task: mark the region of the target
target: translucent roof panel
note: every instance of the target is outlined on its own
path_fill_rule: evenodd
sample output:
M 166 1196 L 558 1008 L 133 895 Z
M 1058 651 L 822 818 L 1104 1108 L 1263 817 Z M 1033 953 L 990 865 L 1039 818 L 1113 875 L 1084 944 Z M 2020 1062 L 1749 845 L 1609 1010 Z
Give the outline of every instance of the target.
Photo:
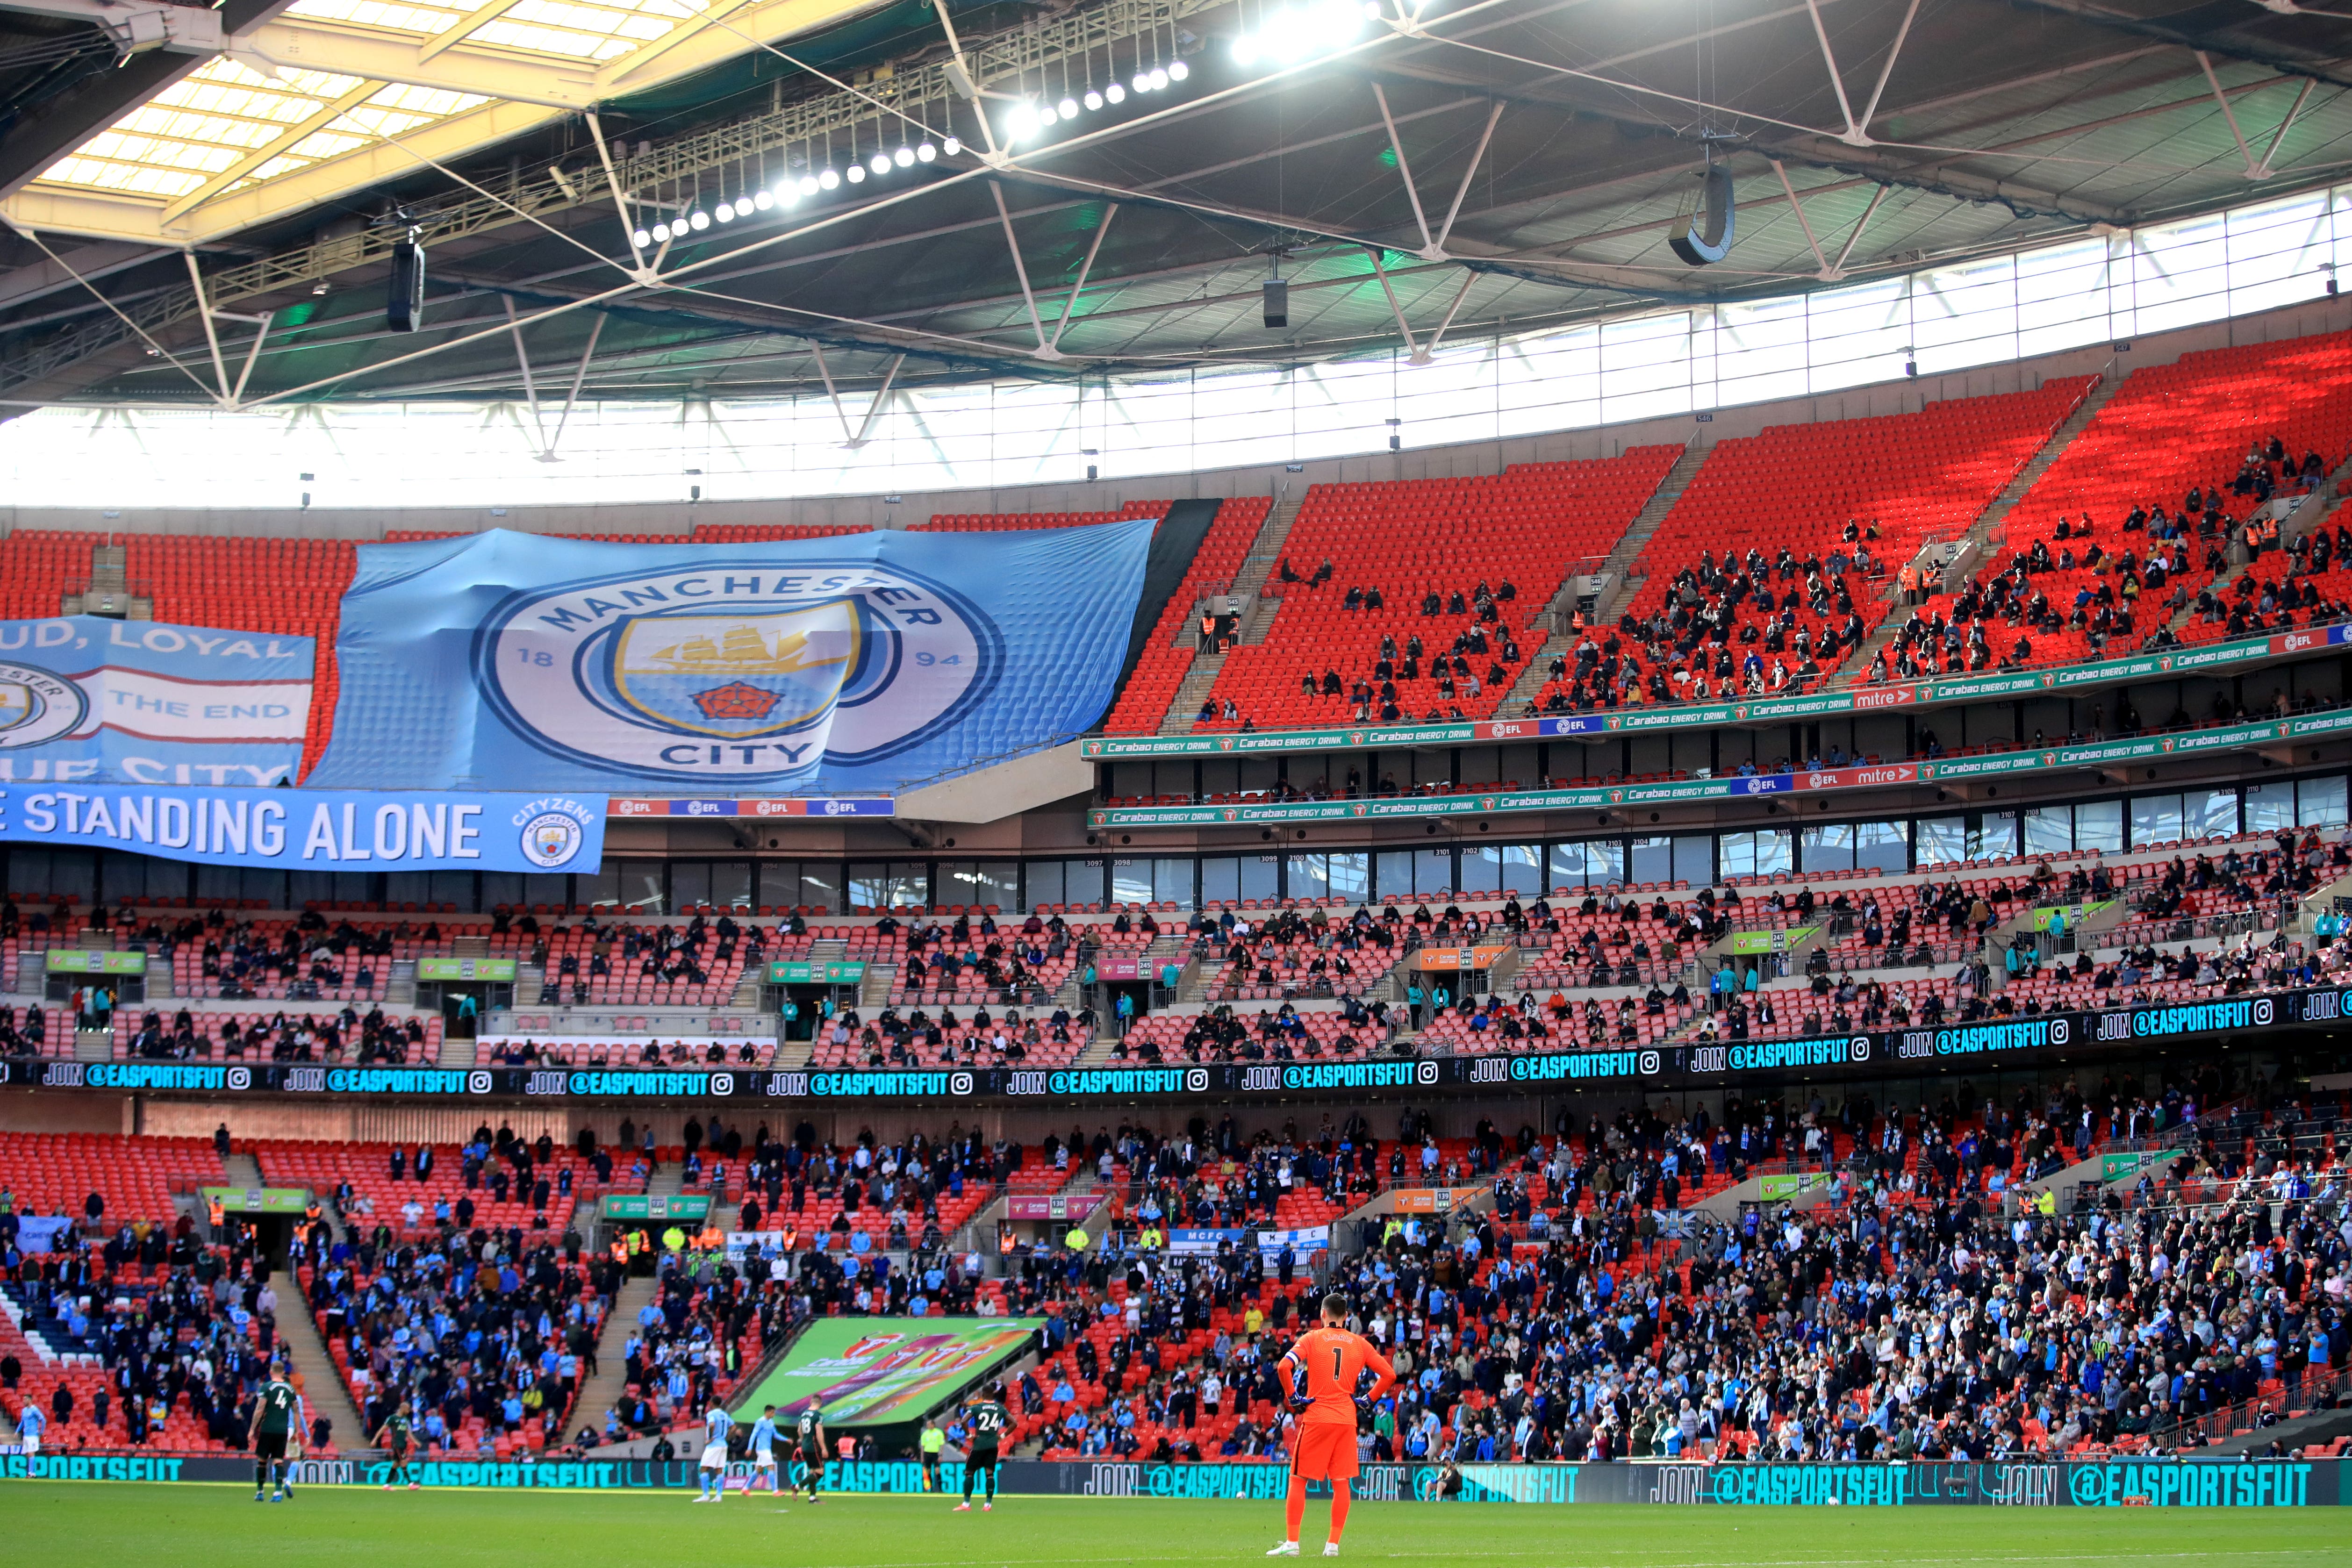
M 399 0 L 297 0 L 289 14 L 319 20 L 341 22 L 420 37 L 441 37 L 462 28 L 464 41 L 488 48 L 599 63 L 622 57 L 707 14 L 703 0 L 517 0 L 502 7 L 446 6 Z M 495 9 L 498 13 L 465 27 L 479 9 Z M 719 14 L 733 6 L 715 0 Z
M 703 7 L 688 0 L 598 0 L 594 3 L 578 3 L 574 0 L 520 0 L 501 16 L 484 23 L 468 35 L 469 41 L 571 58 L 605 61 L 625 56 L 703 15 Z
M 278 151 L 278 154 L 253 170 L 231 189 L 280 176 L 470 110 L 489 100 L 482 97 L 392 83 L 382 87 L 325 125 Z
M 337 21 L 420 36 L 437 36 L 455 27 L 472 8 L 404 3 L 400 0 L 300 0 L 288 8 L 288 15 L 328 21 Z
M 186 194 L 249 155 L 272 145 L 361 86 L 361 78 L 320 71 L 285 69 L 273 80 L 225 56 L 215 57 L 46 170 L 39 179 L 47 183 L 169 198 Z
M 758 46 L 736 31 L 744 0 L 295 0 L 282 18 L 303 33 L 301 57 L 331 67 L 344 60 L 381 62 L 385 39 L 396 40 L 394 53 L 459 50 L 476 57 L 440 74 L 441 87 L 390 84 L 379 73 L 408 75 L 381 63 L 344 71 L 281 66 L 268 78 L 228 56 L 215 57 L 51 164 L 37 183 L 126 197 L 147 209 L 124 221 L 138 228 L 159 204 L 169 226 L 232 192 L 246 192 L 426 131 L 462 127 L 486 106 L 498 104 L 501 69 L 603 78 L 652 48 L 675 75 L 702 68 L 710 60 Z M 846 14 L 860 0 L 820 0 L 820 9 Z M 418 64 L 421 80 L 435 80 L 429 56 Z M 545 102 L 519 90 L 516 105 Z M 524 118 L 507 114 L 495 124 L 508 127 Z M 489 95 L 457 89 L 488 86 Z

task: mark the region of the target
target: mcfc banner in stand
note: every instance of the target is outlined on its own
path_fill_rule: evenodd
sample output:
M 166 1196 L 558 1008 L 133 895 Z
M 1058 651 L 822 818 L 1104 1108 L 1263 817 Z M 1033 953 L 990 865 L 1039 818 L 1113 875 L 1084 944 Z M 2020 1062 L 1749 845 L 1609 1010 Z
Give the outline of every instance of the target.
M 0 783 L 74 783 L 269 787 L 291 778 L 300 759 L 312 697 L 315 650 L 313 639 L 89 616 L 0 622 Z
M 338 649 L 341 690 L 332 743 L 309 782 L 328 788 L 453 787 L 523 777 L 550 788 L 625 791 L 656 788 L 884 792 L 1072 737 L 1108 707 L 1138 601 L 1154 523 L 1140 521 L 975 535 L 882 531 L 825 538 L 729 545 L 603 544 L 495 531 L 451 540 L 361 546 L 358 573 L 343 601 Z
M 593 871 L 601 862 L 608 801 L 604 796 L 435 791 L 391 792 L 36 784 L 0 789 L 0 841 L 111 849 L 198 863 L 284 870 L 380 872 L 450 870 L 535 873 Z

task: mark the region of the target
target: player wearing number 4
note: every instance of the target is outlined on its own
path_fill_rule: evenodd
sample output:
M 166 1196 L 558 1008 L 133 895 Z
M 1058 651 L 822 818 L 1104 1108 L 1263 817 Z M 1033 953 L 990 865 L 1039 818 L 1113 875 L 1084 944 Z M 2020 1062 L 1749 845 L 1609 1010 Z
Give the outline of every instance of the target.
M 288 1380 L 288 1364 L 279 1361 L 271 1365 L 269 1379 L 258 1396 L 248 1428 L 248 1441 L 255 1457 L 256 1502 L 261 1502 L 274 1475 L 276 1489 L 267 1493 L 268 1502 L 289 1500 L 293 1493 L 289 1470 L 290 1462 L 300 1458 L 299 1444 L 303 1426 L 301 1397 Z
M 1286 1539 L 1267 1552 L 1267 1556 L 1297 1556 L 1308 1482 L 1327 1479 L 1333 1488 L 1330 1530 L 1322 1555 L 1336 1558 L 1350 1502 L 1350 1481 L 1358 1474 L 1357 1438 L 1360 1409 L 1380 1399 L 1395 1383 L 1395 1369 L 1366 1339 L 1344 1328 L 1349 1309 L 1336 1292 L 1323 1298 L 1320 1325 L 1303 1333 L 1282 1360 L 1279 1372 L 1296 1416 L 1286 1506 Z M 1359 1396 L 1359 1386 L 1367 1370 L 1377 1379 L 1370 1390 Z

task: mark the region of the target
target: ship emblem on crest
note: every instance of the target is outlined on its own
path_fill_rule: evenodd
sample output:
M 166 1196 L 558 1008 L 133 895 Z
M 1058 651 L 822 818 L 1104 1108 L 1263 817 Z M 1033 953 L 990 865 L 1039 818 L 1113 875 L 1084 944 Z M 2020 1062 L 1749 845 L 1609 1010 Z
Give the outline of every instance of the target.
M 626 703 L 649 716 L 681 729 L 730 738 L 758 736 L 795 728 L 822 715 L 838 696 L 845 676 L 856 664 L 860 630 L 853 604 L 835 600 L 808 608 L 754 614 L 635 617 L 621 626 L 609 643 L 613 688 Z

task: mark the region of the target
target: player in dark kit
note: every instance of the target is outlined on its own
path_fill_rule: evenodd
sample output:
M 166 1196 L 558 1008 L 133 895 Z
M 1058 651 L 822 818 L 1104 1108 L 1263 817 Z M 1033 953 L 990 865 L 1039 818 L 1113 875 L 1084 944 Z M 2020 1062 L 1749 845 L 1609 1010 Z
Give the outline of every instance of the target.
M 420 1484 L 408 1470 L 409 1457 L 413 1448 L 412 1429 L 405 1411 L 395 1407 L 383 1422 L 373 1441 L 389 1454 L 390 1470 L 383 1490 L 394 1490 L 404 1481 L 409 1490 L 420 1490 Z
M 827 1459 L 825 1433 L 820 1406 L 813 1400 L 799 1415 L 797 1422 L 797 1440 L 805 1471 L 804 1480 L 809 1502 L 814 1504 L 822 1502 L 818 1493 Z
M 970 1511 L 975 1479 L 984 1477 L 986 1485 L 982 1511 L 992 1511 L 996 1490 L 1001 1441 L 1011 1422 L 1003 1402 L 1003 1391 L 1002 1383 L 990 1384 L 983 1398 L 967 1409 L 968 1435 L 963 1485 L 963 1500 L 953 1511 Z
M 300 1428 L 301 1398 L 287 1379 L 284 1364 L 273 1364 L 270 1378 L 258 1396 L 247 1434 L 255 1456 L 256 1501 L 262 1501 L 274 1475 L 276 1489 L 268 1498 L 268 1501 L 289 1500 L 293 1491 L 288 1479 L 289 1445 Z

